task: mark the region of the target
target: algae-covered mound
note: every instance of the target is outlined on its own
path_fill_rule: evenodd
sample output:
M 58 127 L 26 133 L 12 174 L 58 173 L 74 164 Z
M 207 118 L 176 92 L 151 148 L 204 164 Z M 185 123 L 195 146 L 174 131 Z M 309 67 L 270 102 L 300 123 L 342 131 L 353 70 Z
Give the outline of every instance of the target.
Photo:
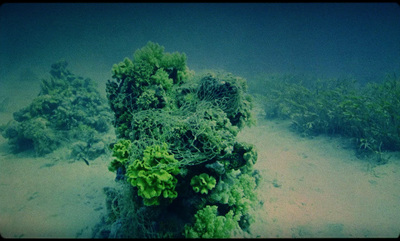
M 62 60 L 51 66 L 50 74 L 50 78 L 41 80 L 41 88 L 40 92 L 30 105 L 18 111 L 13 114 L 14 119 L 6 125 L 2 127 L 2 134 L 8 141 L 14 151 L 17 152 L 32 148 L 34 149 L 37 155 L 41 156 L 52 152 L 61 146 L 66 143 L 72 144 L 72 155 L 83 155 L 84 158 L 93 159 L 104 151 L 104 142 L 102 141 L 101 134 L 106 132 L 110 129 L 111 117 L 111 113 L 105 99 L 101 97 L 97 89 L 96 83 L 90 79 L 77 76 L 71 73 L 67 68 L 67 62 Z
M 217 74 L 213 73 L 197 76 L 186 67 L 186 54 L 164 52 L 164 47 L 150 41 L 146 46 L 136 51 L 133 60 L 127 58 L 112 67 L 112 79 L 107 82 L 107 97 L 115 116 L 114 125 L 119 140 L 112 146 L 113 158 L 110 162 L 109 170 L 115 172 L 121 185 L 121 190 L 106 189 L 108 208 L 108 215 L 99 229 L 94 232 L 94 237 L 111 238 L 135 238 L 168 237 L 172 238 L 189 237 L 239 237 L 250 231 L 252 220 L 250 209 L 259 204 L 255 190 L 257 185 L 259 176 L 252 166 L 257 161 L 257 153 L 253 145 L 236 141 L 236 136 L 244 126 L 252 124 L 251 108 L 253 103 L 247 92 L 247 84 L 245 79 L 229 74 Z M 209 220 L 217 222 L 218 226 L 206 224 Z

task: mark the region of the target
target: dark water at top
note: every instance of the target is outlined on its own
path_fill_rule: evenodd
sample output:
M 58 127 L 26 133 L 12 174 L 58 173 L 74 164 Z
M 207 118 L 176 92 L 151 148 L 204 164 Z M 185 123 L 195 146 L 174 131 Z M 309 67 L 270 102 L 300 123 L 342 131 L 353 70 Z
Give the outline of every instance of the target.
M 210 4 L 191 3 L 149 4 L 65 4 L 56 3 L 52 4 L 5 4 L 0 7 L 0 74 L 2 81 L 10 76 L 29 70 L 40 76 L 48 71 L 51 64 L 62 58 L 66 59 L 72 71 L 79 75 L 92 78 L 99 82 L 110 78 L 110 70 L 113 64 L 122 61 L 124 57 L 132 57 L 133 51 L 142 47 L 149 41 L 157 42 L 169 52 L 177 51 L 187 53 L 189 68 L 196 70 L 207 68 L 223 69 L 241 76 L 248 78 L 257 73 L 303 73 L 327 77 L 351 76 L 361 81 L 372 81 L 387 74 L 400 73 L 400 6 L 394 3 L 310 3 Z

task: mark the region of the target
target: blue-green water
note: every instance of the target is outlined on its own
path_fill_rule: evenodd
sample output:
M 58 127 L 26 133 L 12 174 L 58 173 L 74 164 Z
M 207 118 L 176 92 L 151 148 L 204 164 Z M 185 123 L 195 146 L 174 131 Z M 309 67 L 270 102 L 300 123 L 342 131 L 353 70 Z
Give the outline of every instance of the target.
M 186 53 L 188 57 L 188 66 L 195 70 L 221 68 L 247 78 L 259 72 L 300 73 L 313 74 L 324 77 L 337 77 L 351 75 L 363 81 L 368 81 L 388 73 L 398 72 L 400 65 L 400 7 L 394 3 L 341 4 L 337 3 L 279 4 L 199 4 L 58 4 L 3 4 L 0 9 L 0 46 L 1 50 L 0 69 L 3 79 L 29 69 L 37 75 L 48 72 L 48 66 L 61 58 L 66 59 L 72 68 L 80 74 L 103 81 L 109 77 L 111 66 L 125 57 L 132 57 L 133 52 L 150 41 L 156 42 L 166 47 L 166 51 L 177 51 Z

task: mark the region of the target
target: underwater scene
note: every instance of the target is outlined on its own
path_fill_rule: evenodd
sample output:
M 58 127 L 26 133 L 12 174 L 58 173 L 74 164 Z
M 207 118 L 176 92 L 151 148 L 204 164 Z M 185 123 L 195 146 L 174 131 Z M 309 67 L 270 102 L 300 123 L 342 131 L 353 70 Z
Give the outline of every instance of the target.
M 6 3 L 0 6 L 0 233 L 3 238 L 398 238 L 400 233 L 400 6 L 395 3 Z

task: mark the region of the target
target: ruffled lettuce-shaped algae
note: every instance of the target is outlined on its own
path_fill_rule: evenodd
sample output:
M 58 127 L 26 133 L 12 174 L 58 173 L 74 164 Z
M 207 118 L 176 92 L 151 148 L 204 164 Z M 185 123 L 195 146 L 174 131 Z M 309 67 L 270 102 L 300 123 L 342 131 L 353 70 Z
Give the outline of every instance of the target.
M 212 176 L 210 176 L 206 173 L 202 173 L 202 174 L 194 176 L 191 180 L 190 184 L 195 192 L 203 194 L 208 194 L 208 191 L 213 189 L 215 187 L 216 183 L 216 179 Z
M 146 46 L 136 51 L 133 60 L 126 58 L 120 63 L 113 66 L 112 70 L 113 80 L 107 82 L 107 96 L 115 117 L 114 125 L 119 140 L 130 140 L 129 156 L 123 166 L 126 170 L 125 177 L 121 183 L 126 191 L 124 195 L 117 196 L 116 201 L 119 212 L 110 214 L 115 222 L 111 225 L 123 224 L 118 231 L 121 237 L 149 238 L 160 237 L 176 238 L 181 237 L 228 237 L 237 231 L 247 231 L 251 218 L 247 211 L 257 203 L 252 197 L 243 205 L 239 199 L 242 193 L 254 192 L 258 177 L 252 177 L 256 174 L 252 168 L 257 158 L 255 147 L 237 141 L 236 136 L 243 127 L 252 123 L 251 111 L 252 106 L 245 79 L 229 74 L 216 75 L 212 73 L 197 77 L 186 67 L 186 55 L 178 53 L 166 53 L 161 45 L 150 42 Z M 224 194 L 216 187 L 224 187 L 228 189 L 235 185 L 242 188 L 242 192 L 229 199 L 229 205 L 225 204 L 226 199 L 216 197 Z M 248 181 L 240 184 L 249 184 L 247 189 L 233 181 L 227 181 L 232 172 Z M 220 224 L 215 230 L 211 225 L 207 229 L 197 228 L 204 225 L 203 216 Z M 120 165 L 119 160 L 112 163 Z
M 131 185 L 138 188 L 138 195 L 142 197 L 145 205 L 149 206 L 154 205 L 160 205 L 160 198 L 171 200 L 175 199 L 178 195 L 175 189 L 177 182 L 175 175 L 179 174 L 178 162 L 173 155 L 168 152 L 168 148 L 166 143 L 160 145 L 149 146 L 144 150 L 143 159 L 137 159 L 131 164 L 128 167 L 126 175 Z

